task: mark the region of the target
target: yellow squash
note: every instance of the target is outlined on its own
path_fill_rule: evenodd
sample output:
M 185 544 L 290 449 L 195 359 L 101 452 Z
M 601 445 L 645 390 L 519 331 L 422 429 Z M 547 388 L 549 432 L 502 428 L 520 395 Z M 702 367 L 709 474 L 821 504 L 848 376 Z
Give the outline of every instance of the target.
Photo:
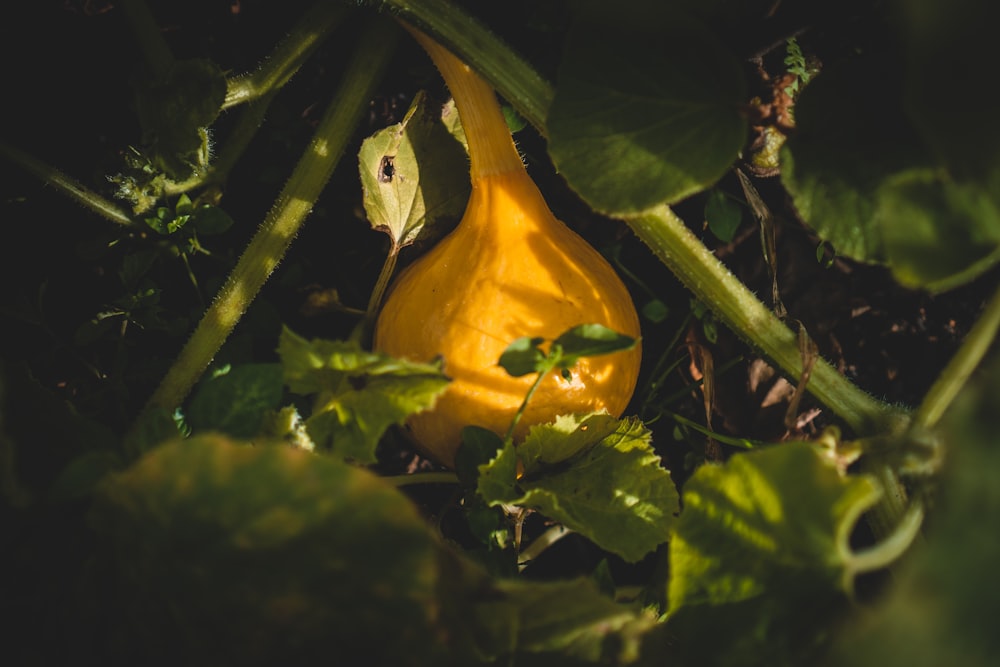
M 535 377 L 511 377 L 496 363 L 506 347 L 521 336 L 552 339 L 575 325 L 595 322 L 638 339 L 639 322 L 630 294 L 607 261 L 575 232 L 555 218 L 524 167 L 491 88 L 455 56 L 421 32 L 410 30 L 431 56 L 454 97 L 468 142 L 472 191 L 464 216 L 454 231 L 397 277 L 378 318 L 373 347 L 390 355 L 426 362 L 440 355 L 452 381 L 433 409 L 413 416 L 406 425 L 419 448 L 446 466 L 453 466 L 463 426 L 483 426 L 503 436 Z M 549 374 L 532 397 L 513 437 L 519 442 L 531 425 L 550 421 L 560 414 L 605 410 L 617 417 L 625 409 L 635 388 L 641 357 L 639 345 L 625 352 L 581 359 L 572 369 L 568 382 L 557 373 Z

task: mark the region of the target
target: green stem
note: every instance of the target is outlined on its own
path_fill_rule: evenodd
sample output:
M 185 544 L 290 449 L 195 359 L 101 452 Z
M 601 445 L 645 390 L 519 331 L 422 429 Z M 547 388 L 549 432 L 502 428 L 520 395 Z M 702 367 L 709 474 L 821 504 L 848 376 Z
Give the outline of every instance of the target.
M 913 428 L 933 428 L 946 411 L 990 348 L 1000 329 L 1000 288 L 998 288 L 988 303 L 977 321 L 966 337 L 958 351 L 929 390 L 915 414 L 913 421 Z
M 801 377 L 802 361 L 797 334 L 791 330 L 768 309 L 753 293 L 718 260 L 667 206 L 662 205 L 626 219 L 630 226 L 655 254 L 703 303 L 707 304 L 728 327 L 766 355 L 792 377 Z M 855 386 L 826 361 L 816 360 L 808 390 L 859 434 L 869 434 L 879 429 L 892 409 Z
M 54 167 L 20 150 L 0 141 L 0 155 L 19 165 L 46 184 L 54 186 L 63 194 L 86 208 L 112 222 L 124 226 L 135 226 L 134 222 L 130 215 L 111 202 L 92 191 Z
M 135 38 L 141 51 L 145 62 L 153 76 L 157 78 L 165 77 L 175 61 L 168 45 L 147 6 L 143 0 L 122 0 L 120 5 L 130 23 L 135 34 Z
M 522 571 L 527 567 L 536 559 L 548 548 L 564 537 L 572 533 L 572 530 L 562 525 L 556 525 L 549 529 L 534 540 L 522 551 L 519 554 L 518 571 Z
M 247 103 L 219 154 L 206 171 L 197 174 L 188 180 L 177 183 L 168 182 L 164 187 L 164 195 L 171 196 L 191 191 L 196 188 L 225 183 L 231 171 L 243 154 L 262 124 L 270 104 L 277 92 L 276 90 Z
M 334 100 L 325 113 L 312 140 L 271 210 L 171 368 L 147 404 L 146 409 L 161 408 L 172 410 L 180 404 L 216 354 L 258 292 L 284 255 L 329 179 L 361 119 L 392 56 L 398 36 L 398 27 L 390 21 L 375 16 L 362 33 Z
M 889 534 L 874 546 L 853 554 L 849 561 L 845 573 L 849 580 L 853 580 L 856 575 L 864 573 L 877 571 L 891 566 L 904 554 L 919 536 L 925 512 L 922 503 L 914 502 Z
M 555 367 L 553 363 L 539 372 L 534 382 L 526 393 L 525 397 L 514 416 L 504 438 L 504 442 L 512 441 L 514 432 L 516 427 L 524 413 L 530 400 L 540 385 L 545 376 Z
M 257 71 L 229 79 L 223 110 L 261 97 L 282 87 L 317 48 L 324 38 L 334 30 L 350 13 L 350 7 L 344 4 L 320 0 L 307 10 L 270 56 Z
M 494 33 L 459 6 L 447 0 L 381 0 L 372 4 L 389 10 L 397 16 L 426 32 L 479 74 L 529 122 L 542 134 L 546 135 L 545 120 L 554 94 L 552 86 L 524 59 L 516 53 Z
M 364 341 L 370 340 L 370 336 L 386 291 L 391 281 L 397 265 L 400 246 L 394 242 L 384 262 L 368 302 L 359 334 Z

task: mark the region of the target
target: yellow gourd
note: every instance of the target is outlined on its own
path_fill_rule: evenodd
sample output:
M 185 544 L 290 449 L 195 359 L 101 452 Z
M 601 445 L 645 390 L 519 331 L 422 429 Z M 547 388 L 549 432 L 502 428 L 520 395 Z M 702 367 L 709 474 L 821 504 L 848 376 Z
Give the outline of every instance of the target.
M 374 348 L 393 356 L 426 362 L 440 355 L 451 382 L 432 410 L 414 415 L 406 424 L 419 449 L 452 468 L 463 426 L 477 425 L 504 435 L 535 377 L 510 377 L 497 361 L 507 346 L 521 336 L 553 339 L 572 326 L 595 322 L 638 339 L 641 331 L 631 296 L 609 263 L 590 245 L 553 215 L 522 163 L 492 89 L 454 55 L 419 31 L 408 28 L 435 62 L 454 98 L 468 142 L 472 191 L 464 216 L 455 230 L 396 277 L 375 326 Z M 572 369 L 570 381 L 553 372 L 539 385 L 514 433 L 515 442 L 521 440 L 531 425 L 551 421 L 558 415 L 604 410 L 618 417 L 629 403 L 637 378 L 641 355 L 639 345 L 625 352 L 581 359 Z

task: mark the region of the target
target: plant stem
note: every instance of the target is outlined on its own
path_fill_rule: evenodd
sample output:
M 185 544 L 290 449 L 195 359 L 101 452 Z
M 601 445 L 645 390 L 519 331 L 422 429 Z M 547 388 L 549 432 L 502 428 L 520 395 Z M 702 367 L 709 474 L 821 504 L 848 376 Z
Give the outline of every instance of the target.
M 503 116 L 494 92 L 490 85 L 450 51 L 423 33 L 403 22 L 404 26 L 429 55 L 440 72 L 454 99 L 462 124 L 466 138 L 470 160 L 470 176 L 473 187 L 484 178 L 492 175 L 515 172 L 524 173 L 525 168 Z
M 549 547 L 564 537 L 572 533 L 572 530 L 561 525 L 556 525 L 549 529 L 534 540 L 519 554 L 518 570 L 522 571 L 536 559 Z
M 324 38 L 350 14 L 350 7 L 345 4 L 320 0 L 306 11 L 259 69 L 253 72 L 235 77 L 228 81 L 227 91 L 222 110 L 257 99 L 282 87 L 317 48 Z
M 700 301 L 708 305 L 729 328 L 761 351 L 795 379 L 801 376 L 802 364 L 798 336 L 783 323 L 737 278 L 719 261 L 666 205 L 660 205 L 648 211 L 625 219 L 635 232 Z M 808 389 L 857 433 L 868 434 L 880 427 L 891 408 L 860 390 L 824 360 L 817 360 L 813 370 Z
M 398 28 L 390 21 L 375 16 L 363 32 L 333 101 L 325 113 L 312 140 L 271 210 L 166 376 L 146 405 L 146 409 L 159 408 L 174 409 L 180 404 L 207 367 L 269 276 L 281 260 L 332 174 L 367 106 L 391 58 L 398 35 Z
M 926 394 L 913 419 L 913 428 L 931 428 L 935 426 L 946 411 L 990 348 L 1000 329 L 1000 288 L 998 288 L 989 301 L 975 324 L 966 337 L 958 351 Z
M 527 392 L 517 411 L 513 417 L 510 425 L 505 435 L 504 440 L 506 442 L 512 441 L 516 427 L 524 413 L 529 402 L 545 377 L 555 366 L 548 360 L 546 361 L 551 364 L 539 371 L 535 380 Z
M 0 155 L 19 165 L 48 185 L 55 186 L 63 194 L 93 212 L 114 223 L 125 226 L 136 226 L 131 216 L 112 202 L 102 197 L 54 167 L 20 150 L 0 141 Z
M 545 120 L 554 95 L 552 86 L 527 62 L 485 26 L 454 3 L 443 0 L 382 0 L 371 4 L 389 10 L 402 19 L 425 31 L 480 75 L 544 136 L 546 132 Z
M 890 566 L 901 557 L 919 536 L 925 512 L 923 506 L 920 502 L 914 502 L 894 528 L 884 539 L 874 546 L 854 554 L 849 561 L 845 576 L 852 580 L 858 574 L 880 570 Z
M 174 58 L 169 47 L 144 0 L 121 0 L 120 5 L 130 23 L 135 34 L 135 38 L 142 53 L 144 61 L 155 78 L 164 78 L 174 63 Z

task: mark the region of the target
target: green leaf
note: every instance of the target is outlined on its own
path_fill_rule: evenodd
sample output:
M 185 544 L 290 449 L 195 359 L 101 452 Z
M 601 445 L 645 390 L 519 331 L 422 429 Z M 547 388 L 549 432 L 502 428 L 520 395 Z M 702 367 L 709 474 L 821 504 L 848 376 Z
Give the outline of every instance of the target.
M 663 202 L 676 202 L 711 185 L 728 170 L 745 141 L 747 125 L 738 108 L 745 99 L 745 84 L 739 63 L 711 31 L 670 4 L 634 3 L 616 7 L 615 12 L 599 11 L 578 17 L 568 34 L 553 102 L 547 120 L 552 160 L 572 188 L 595 209 L 608 214 L 633 214 Z
M 974 184 L 959 184 L 943 178 L 938 171 L 924 170 L 904 173 L 887 185 L 880 193 L 878 214 L 881 221 L 886 257 L 895 277 L 904 285 L 942 291 L 967 283 L 1000 261 L 1000 198 Z
M 798 586 L 805 582 L 822 591 L 852 592 L 850 534 L 858 517 L 877 500 L 881 489 L 867 477 L 846 477 L 813 446 L 802 443 L 789 443 L 734 455 L 725 465 L 702 465 L 685 484 L 683 498 L 684 509 L 670 545 L 672 573 L 669 588 L 670 613 L 687 606 L 728 604 L 760 596 L 783 596 L 802 592 L 790 590 L 791 581 Z
M 781 154 L 781 177 L 800 216 L 825 240 L 833 244 L 837 253 L 859 261 L 881 263 L 886 257 L 877 211 L 879 189 L 901 171 L 933 165 L 933 161 L 915 131 L 906 121 L 901 107 L 898 69 L 885 57 L 858 57 L 826 67 L 803 91 L 796 105 L 796 133 L 786 141 Z M 856 103 L 860 98 L 866 101 L 863 108 Z
M 637 659 L 640 635 L 655 625 L 654 619 L 631 608 L 614 602 L 600 592 L 590 579 L 579 579 L 571 581 L 548 582 L 509 580 L 496 582 L 492 598 L 479 603 L 474 610 L 476 626 L 483 634 L 480 644 L 492 648 L 497 658 L 526 653 L 541 653 L 546 656 L 542 663 L 531 662 L 527 664 L 574 665 L 586 660 L 586 664 L 627 664 Z M 526 664 L 518 659 L 515 664 Z
M 218 436 L 203 436 L 160 446 L 123 473 L 111 476 L 100 488 L 90 520 L 104 549 L 107 593 L 115 597 L 101 628 L 113 628 L 114 639 L 137 663 L 214 664 L 268 664 L 313 661 L 319 656 L 364 655 L 367 664 L 409 664 L 413 654 L 431 659 L 441 653 L 438 587 L 443 571 L 439 546 L 408 498 L 364 470 L 286 446 L 237 444 Z
M 517 450 L 509 443 L 492 462 L 480 469 L 479 494 L 491 504 L 514 504 L 532 508 L 592 540 L 595 544 L 634 563 L 667 540 L 678 510 L 678 495 L 668 471 L 661 467 L 660 457 L 651 448 L 649 431 L 636 419 L 618 420 L 605 414 L 562 416 L 551 424 L 534 426 Z M 523 465 L 523 475 L 517 479 L 517 460 Z
M 197 432 L 216 430 L 236 438 L 249 439 L 258 434 L 267 412 L 278 408 L 283 394 L 282 367 L 278 364 L 246 364 L 235 367 L 223 374 L 212 376 L 202 381 L 194 393 L 186 412 L 187 422 Z
M 622 334 L 600 324 L 583 324 L 572 328 L 558 336 L 553 342 L 552 348 L 560 350 L 559 365 L 565 368 L 573 366 L 580 357 L 598 356 L 631 349 L 636 346 L 638 340 L 629 336 Z
M 684 509 L 670 542 L 670 564 L 668 628 L 672 636 L 679 638 L 678 652 L 697 664 L 756 665 L 763 651 L 773 657 L 774 664 L 810 664 L 800 652 L 817 650 L 817 638 L 827 636 L 822 630 L 843 609 L 853 591 L 853 556 L 848 540 L 857 520 L 880 496 L 880 488 L 868 477 L 844 476 L 818 448 L 806 443 L 788 443 L 734 455 L 725 465 L 703 464 L 685 484 L 682 501 Z
M 463 148 L 450 134 L 442 122 L 440 109 L 430 104 L 423 92 L 417 94 L 402 122 L 378 132 L 364 141 L 359 154 L 359 166 L 364 196 L 364 205 L 371 226 L 387 232 L 398 248 L 411 243 L 439 219 L 458 218 L 463 211 L 470 191 L 466 155 Z
M 504 446 L 504 441 L 500 436 L 488 429 L 475 426 L 467 426 L 462 429 L 461 436 L 461 444 L 455 456 L 455 469 L 460 481 L 464 484 L 474 487 L 478 479 L 480 466 L 490 462 Z
M 207 59 L 177 60 L 162 79 L 140 78 L 136 90 L 136 108 L 142 128 L 145 142 L 152 147 L 154 165 L 175 179 L 181 180 L 208 166 L 208 136 L 206 130 L 217 118 L 226 94 L 226 78 L 218 65 Z
M 968 167 L 976 162 L 971 156 L 959 167 L 952 169 L 959 153 L 931 149 L 915 125 L 908 122 L 900 80 L 901 65 L 887 55 L 855 56 L 852 60 L 828 68 L 805 89 L 796 108 L 797 130 L 782 151 L 782 178 L 801 217 L 838 253 L 859 261 L 888 264 L 899 281 L 909 286 L 939 291 L 968 282 L 996 264 L 1000 256 L 1000 198 L 995 193 L 1000 171 L 973 173 Z M 867 100 L 863 110 L 857 106 L 856 99 Z
M 1000 174 L 1000 102 L 991 85 L 996 73 L 995 31 L 1000 19 L 1000 6 L 975 0 L 924 0 L 918 3 L 898 2 L 905 41 L 904 99 L 907 114 L 941 163 L 960 181 L 973 181 L 985 188 L 995 188 Z M 960 103 L 941 92 L 941 81 L 947 81 L 950 89 L 960 92 Z
M 193 212 L 192 219 L 194 225 L 198 232 L 204 236 L 221 234 L 228 230 L 234 223 L 233 219 L 223 210 L 216 206 L 202 206 Z
M 543 371 L 546 367 L 546 354 L 538 347 L 544 342 L 543 338 L 520 337 L 513 342 L 502 353 L 498 363 L 509 374 L 516 377 Z
M 710 230 L 718 239 L 726 243 L 731 242 L 742 221 L 743 211 L 740 205 L 735 202 L 724 192 L 718 189 L 713 189 L 708 194 L 704 209 L 704 216 Z
M 432 407 L 449 382 L 438 364 L 415 363 L 364 350 L 354 341 L 305 340 L 286 329 L 281 334 L 278 351 L 284 370 L 284 379 L 290 390 L 298 394 L 315 395 L 314 410 L 306 420 L 306 430 L 316 446 L 328 448 L 333 454 L 362 463 L 374 463 L 376 446 L 383 433 L 393 424 L 400 424 L 411 414 Z

